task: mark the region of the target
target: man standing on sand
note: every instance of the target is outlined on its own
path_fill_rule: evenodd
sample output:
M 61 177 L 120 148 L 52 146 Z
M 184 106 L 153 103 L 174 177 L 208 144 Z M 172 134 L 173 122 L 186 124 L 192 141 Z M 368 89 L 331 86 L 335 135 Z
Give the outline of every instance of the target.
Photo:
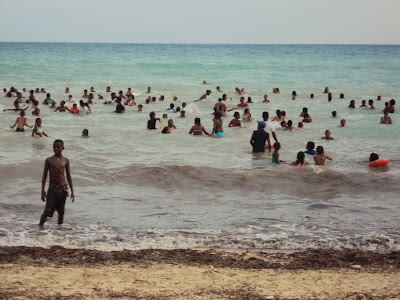
M 68 194 L 68 187 L 65 180 L 64 171 L 65 170 L 67 180 L 71 190 L 71 201 L 74 202 L 74 194 L 72 181 L 70 171 L 69 160 L 61 155 L 64 148 L 64 142 L 61 140 L 54 140 L 53 146 L 54 156 L 46 158 L 42 182 L 42 187 L 41 198 L 46 204 L 45 209 L 40 219 L 39 225 L 43 225 L 47 219 L 47 217 L 52 217 L 56 209 L 58 213 L 58 224 L 62 224 L 65 210 L 65 201 Z M 46 196 L 45 187 L 48 171 L 49 173 L 49 188 Z

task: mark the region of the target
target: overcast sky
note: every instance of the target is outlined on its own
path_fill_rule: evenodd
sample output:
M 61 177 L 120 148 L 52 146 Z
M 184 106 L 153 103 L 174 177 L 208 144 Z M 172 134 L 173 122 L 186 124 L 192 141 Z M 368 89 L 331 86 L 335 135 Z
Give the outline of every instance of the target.
M 0 41 L 65 42 L 108 42 L 145 43 L 205 43 L 312 44 L 400 44 L 400 0 L 201 0 L 99 0 L 95 1 L 83 0 L 0 0 Z

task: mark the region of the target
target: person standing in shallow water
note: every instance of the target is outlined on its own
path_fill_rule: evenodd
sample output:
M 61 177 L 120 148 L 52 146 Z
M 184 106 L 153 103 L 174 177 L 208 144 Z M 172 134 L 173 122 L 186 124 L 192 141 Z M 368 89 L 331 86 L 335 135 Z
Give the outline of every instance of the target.
M 70 173 L 70 169 L 69 160 L 61 155 L 64 148 L 64 142 L 61 140 L 54 140 L 53 146 L 54 156 L 47 158 L 45 164 L 42 180 L 42 187 L 41 198 L 46 204 L 45 209 L 40 219 L 39 225 L 43 225 L 46 221 L 48 217 L 52 217 L 56 209 L 58 213 L 58 224 L 62 224 L 65 210 L 65 200 L 68 195 L 67 186 L 65 179 L 64 172 L 66 173 L 68 184 L 71 190 L 71 201 L 74 202 L 74 194 L 72 180 Z M 45 186 L 47 178 L 47 173 L 49 173 L 49 189 L 46 195 Z

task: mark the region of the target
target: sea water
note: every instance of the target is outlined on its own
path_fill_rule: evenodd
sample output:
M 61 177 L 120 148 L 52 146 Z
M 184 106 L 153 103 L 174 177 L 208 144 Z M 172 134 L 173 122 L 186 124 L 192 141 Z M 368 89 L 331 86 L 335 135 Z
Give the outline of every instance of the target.
M 399 168 L 400 128 L 397 112 L 392 115 L 393 125 L 379 125 L 385 103 L 391 99 L 400 100 L 400 46 L 354 45 L 190 45 L 28 43 L 0 43 L 0 88 L 45 88 L 57 102 L 68 99 L 63 90 L 68 86 L 75 102 L 80 100 L 84 89 L 95 88 L 95 104 L 91 105 L 92 115 L 82 116 L 55 112 L 47 106 L 40 105 L 43 128 L 50 138 L 31 138 L 31 128 L 22 133 L 16 133 L 9 128 L 18 116 L 17 112 L 1 112 L 0 132 L 0 245 L 50 246 L 57 244 L 67 247 L 81 247 L 107 250 L 153 248 L 213 248 L 229 250 L 294 250 L 310 248 L 355 248 L 378 251 L 399 250 L 400 210 Z M 312 165 L 302 168 L 271 164 L 271 154 L 252 154 L 249 140 L 264 110 L 274 116 L 277 109 L 285 110 L 287 117 L 296 127 L 303 107 L 307 107 L 314 122 L 305 125 L 306 130 L 282 131 L 275 122 L 277 136 L 282 146 L 280 158 L 288 162 L 295 161 L 298 151 L 304 151 L 308 140 L 324 147 L 325 153 L 334 159 L 323 166 L 314 166 L 311 155 L 307 159 Z M 67 198 L 65 222 L 60 228 L 54 216 L 42 229 L 37 224 L 45 204 L 40 200 L 42 175 L 45 159 L 53 154 L 52 141 L 59 138 L 65 141 L 64 154 L 70 161 L 76 199 L 72 205 Z M 245 88 L 245 97 L 251 96 L 254 103 L 249 106 L 255 121 L 243 124 L 244 128 L 227 128 L 234 111 L 224 118 L 224 138 L 194 137 L 188 134 L 195 117 L 200 117 L 205 129 L 212 132 L 213 106 L 222 95 L 215 90 L 218 85 L 228 97 L 227 108 L 236 108 L 240 96 L 235 93 L 235 87 Z M 104 105 L 97 95 L 110 96 L 105 92 L 107 85 L 115 92 L 131 87 L 136 96 L 136 103 L 144 105 L 143 113 L 128 105 L 124 114 L 114 114 L 115 105 Z M 146 127 L 151 110 L 160 118 L 165 112 L 178 128 L 170 134 L 161 134 L 161 130 L 148 131 Z M 372 151 L 391 160 L 387 168 L 368 168 L 365 162 Z M 173 97 L 177 95 L 176 108 L 186 102 L 186 119 L 166 111 Z M 153 96 L 165 95 L 165 101 L 146 105 L 148 85 L 153 89 Z M 362 99 L 374 99 L 375 110 L 359 108 Z M 0 108 L 10 108 L 15 98 L 7 98 L 0 95 Z M 331 130 L 334 141 L 320 140 L 326 129 Z M 202 102 L 195 102 L 209 88 L 212 95 Z M 329 103 L 323 89 L 329 87 L 334 99 Z M 28 109 L 27 116 L 29 126 L 36 120 Z M 89 138 L 80 138 L 83 128 L 89 129 Z M 356 109 L 347 109 L 351 99 L 356 101 Z M 346 128 L 338 127 L 341 119 L 347 119 Z M 41 104 L 46 94 L 34 94 Z M 281 90 L 280 95 L 271 93 L 276 86 Z M 269 103 L 262 103 L 264 94 L 268 94 Z M 298 95 L 294 101 L 290 95 L 294 89 Z M 339 99 L 339 93 L 344 93 L 346 99 Z M 330 117 L 335 109 L 339 117 Z M 375 101 L 378 95 L 382 95 L 382 101 Z

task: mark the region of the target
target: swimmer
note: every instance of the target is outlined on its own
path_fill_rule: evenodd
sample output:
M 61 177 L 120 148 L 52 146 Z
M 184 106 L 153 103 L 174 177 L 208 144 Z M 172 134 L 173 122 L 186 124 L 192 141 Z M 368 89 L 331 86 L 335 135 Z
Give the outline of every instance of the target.
M 305 154 L 312 155 L 316 155 L 316 151 L 314 150 L 315 146 L 315 143 L 311 141 L 308 141 L 306 147 L 306 151 L 304 151 Z
M 182 110 L 180 113 L 180 118 L 186 118 L 186 114 L 185 110 Z
M 214 124 L 213 129 L 211 135 L 214 135 L 218 137 L 222 137 L 224 136 L 224 132 L 222 127 L 223 125 L 223 121 L 221 118 L 221 113 L 217 111 L 217 112 L 214 113 L 214 117 L 213 122 Z
M 337 127 L 345 127 L 346 121 L 347 120 L 343 119 L 340 121 L 340 125 Z
M 332 98 L 332 93 L 328 93 L 328 102 L 331 102 Z
M 169 119 L 168 122 L 168 126 L 167 126 L 171 131 L 177 128 L 176 127 L 174 124 L 173 119 Z
M 151 90 L 151 89 L 150 85 L 147 89 L 146 93 L 151 94 L 149 93 L 153 93 Z
M 3 109 L 3 112 L 8 111 L 20 111 L 28 109 L 28 107 L 27 107 L 23 109 L 19 107 L 19 104 L 17 100 L 15 101 L 14 102 L 14 108 L 10 109 Z
M 143 110 L 143 106 L 144 105 L 140 104 L 138 106 L 138 112 L 142 112 Z
M 311 123 L 312 121 L 312 120 L 308 113 L 306 113 L 303 115 L 303 119 L 302 122 L 307 123 Z
M 280 92 L 279 88 L 273 88 L 273 93 L 280 93 Z
M 296 161 L 292 162 L 291 165 L 293 165 L 297 167 L 302 167 L 308 165 L 309 163 L 305 161 L 305 156 L 304 152 L 300 151 L 299 151 L 297 155 L 297 157 Z
M 160 101 L 164 101 L 165 98 L 164 95 L 161 95 L 158 100 Z
M 119 113 L 120 114 L 125 112 L 125 108 L 120 102 L 120 100 L 116 106 L 116 108 L 115 113 Z
M 195 102 L 199 101 L 204 100 L 212 93 L 211 90 L 207 90 L 205 94 L 204 94 L 198 99 L 193 101 Z
M 268 94 L 267 96 L 265 93 L 264 98 L 262 102 L 263 103 L 270 103 L 270 100 L 268 100 Z
M 376 101 L 381 101 L 382 99 L 380 95 L 378 95 Z
M 40 112 L 40 109 L 38 107 L 38 101 L 35 100 L 33 103 L 33 107 L 32 114 L 34 116 L 39 116 Z
M 36 136 L 39 137 L 43 137 L 43 135 L 47 137 L 49 136 L 44 132 L 42 125 L 42 121 L 41 118 L 36 118 L 35 123 L 35 125 L 32 132 L 32 137 Z
M 314 99 L 314 94 L 312 94 L 314 93 L 310 94 L 310 99 Z
M 79 110 L 76 103 L 74 103 L 70 110 L 70 113 L 75 114 L 79 114 Z
M 163 128 L 161 133 L 164 134 L 170 134 L 171 132 L 171 128 L 170 128 L 167 126 Z
M 245 101 L 244 97 L 240 97 L 240 103 L 236 106 L 241 107 L 248 107 L 248 104 L 246 103 L 244 103 L 244 99 Z
M 69 93 L 69 88 L 67 86 L 65 89 L 65 93 Z
M 389 117 L 389 112 L 387 111 L 385 111 L 384 114 L 383 118 L 382 116 L 381 119 L 380 124 L 388 124 L 386 125 L 392 124 L 392 120 L 390 116 Z
M 178 99 L 177 95 L 176 97 L 175 95 L 173 98 L 173 101 L 177 101 Z
M 337 113 L 338 112 L 334 111 L 332 113 L 332 118 L 336 118 L 337 117 Z
M 11 130 L 12 129 L 17 125 L 16 132 L 24 132 L 24 127 L 26 126 L 30 128 L 33 128 L 33 124 L 32 126 L 29 126 L 27 123 L 27 118 L 25 116 L 25 110 L 21 110 L 20 113 L 20 117 L 17 118 L 14 124 L 15 125 L 10 126 Z
M 281 110 L 277 109 L 279 110 L 276 110 L 276 114 L 278 114 L 274 117 L 273 117 L 272 121 L 275 121 L 280 122 L 285 120 L 285 118 L 282 114 Z
M 54 100 L 50 98 L 50 93 L 47 93 L 46 95 L 46 99 L 41 103 L 45 105 L 51 104 L 56 101 L 54 101 Z
M 284 129 L 288 126 L 287 125 L 286 121 L 281 121 L 280 124 L 282 129 Z
M 326 87 L 323 93 L 329 93 L 329 89 L 330 88 Z
M 128 87 L 128 89 L 126 93 L 125 94 L 126 97 L 129 97 L 127 96 L 132 95 L 132 92 L 131 87 Z
M 175 104 L 174 106 L 174 103 L 170 103 L 170 107 L 166 110 L 172 112 L 176 112 L 174 108 Z
M 351 100 L 349 105 L 348 108 L 353 109 L 355 108 L 355 100 Z
M 303 122 L 299 122 L 298 125 L 298 130 L 303 130 L 304 131 L 305 130 Z
M 89 133 L 88 129 L 83 129 L 82 131 L 82 135 L 80 136 L 85 137 L 89 137 Z
M 358 107 L 367 107 L 366 102 L 366 100 L 362 100 L 362 104 Z
M 368 106 L 369 105 L 371 110 L 374 110 L 375 108 L 373 104 L 374 102 L 371 98 L 368 102 Z
M 211 136 L 211 134 L 207 132 L 201 123 L 201 119 L 199 118 L 195 118 L 194 123 L 194 124 L 191 128 L 189 132 L 189 134 L 197 135 L 198 136 L 202 136 L 203 131 L 206 135 Z
M 168 119 L 168 115 L 167 114 L 163 114 L 163 119 Z
M 375 161 L 379 159 L 379 155 L 375 153 L 371 153 L 369 158 L 369 162 L 371 162 Z
M 93 103 L 94 99 L 93 101 L 94 97 L 93 93 L 89 93 L 88 98 L 88 102 L 89 104 L 93 104 Z
M 147 129 L 156 129 L 156 122 L 159 121 L 159 123 L 163 123 L 162 122 L 160 118 L 156 118 L 156 115 L 154 111 L 151 111 L 149 115 L 150 119 L 147 124 Z
M 324 154 L 324 150 L 323 146 L 318 146 L 316 150 L 317 150 L 316 156 L 315 154 L 313 157 L 314 161 L 316 165 L 325 165 L 325 163 L 326 159 L 331 160 L 333 159 L 331 157 Z
M 320 139 L 331 140 L 335 140 L 333 139 L 335 138 L 331 137 L 331 133 L 330 130 L 326 130 L 325 132 L 325 136 Z
M 245 108 L 242 118 L 242 121 L 245 122 L 250 122 L 254 120 L 254 119 L 251 115 L 250 110 L 249 108 Z
M 270 162 L 274 163 L 278 163 L 277 164 L 281 163 L 285 163 L 285 162 L 279 159 L 279 151 L 281 148 L 281 146 L 279 142 L 276 142 L 274 145 L 274 150 L 272 154 L 272 161 Z
M 91 87 L 90 90 L 91 93 L 95 93 L 96 91 L 95 92 L 94 87 Z
M 249 96 L 246 103 L 253 103 L 255 102 L 252 102 L 252 98 Z
M 241 127 L 240 114 L 240 113 L 236 111 L 234 114 L 234 119 L 231 120 L 228 126 L 229 127 Z
M 61 112 L 65 112 L 66 110 L 70 111 L 68 107 L 65 106 L 65 101 L 61 101 L 60 103 L 60 107 L 59 105 L 54 112 L 60 111 Z
M 106 91 L 106 93 L 112 93 L 110 86 L 107 86 Z
M 119 92 L 118 98 L 119 96 L 122 100 L 122 98 L 125 99 L 127 98 L 123 95 L 123 91 L 122 90 L 120 91 Z
M 290 131 L 294 129 L 293 125 L 292 120 L 288 120 L 287 125 L 285 128 L 285 130 L 290 130 Z
M 218 92 L 223 92 L 220 87 L 221 86 L 217 86 L 216 89 Z
M 84 92 L 82 96 L 82 98 L 89 98 L 87 89 L 86 89 L 82 92 Z
M 206 85 L 207 83 L 207 81 L 205 80 L 203 80 L 203 84 Z

